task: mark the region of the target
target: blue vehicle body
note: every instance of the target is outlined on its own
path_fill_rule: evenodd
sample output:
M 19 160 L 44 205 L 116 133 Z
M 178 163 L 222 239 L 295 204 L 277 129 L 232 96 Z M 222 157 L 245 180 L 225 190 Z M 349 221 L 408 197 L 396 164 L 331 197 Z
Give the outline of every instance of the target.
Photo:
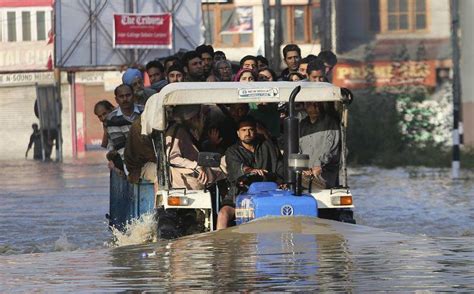
M 123 229 L 125 225 L 133 219 L 137 219 L 142 215 L 146 213 L 153 213 L 154 211 L 155 202 L 153 190 L 153 183 L 149 182 L 141 182 L 138 184 L 131 184 L 123 177 L 112 171 L 110 175 L 110 196 L 109 213 L 108 217 L 110 226 L 120 229 Z
M 308 194 L 304 194 L 300 196 L 295 196 L 292 191 L 284 190 L 279 190 L 276 183 L 270 182 L 259 182 L 251 184 L 247 193 L 236 196 L 236 225 L 248 222 L 253 219 L 269 216 L 301 216 L 318 217 L 318 206 L 315 198 Z

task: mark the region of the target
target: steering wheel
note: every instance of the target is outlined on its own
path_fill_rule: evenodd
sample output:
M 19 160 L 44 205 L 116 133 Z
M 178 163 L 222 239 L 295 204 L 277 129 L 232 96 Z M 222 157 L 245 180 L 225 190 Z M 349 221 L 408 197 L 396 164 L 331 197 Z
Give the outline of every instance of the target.
M 274 182 L 278 179 L 278 177 L 275 173 L 269 172 L 262 176 L 261 175 L 254 173 L 248 173 L 243 175 L 237 179 L 236 184 L 240 191 L 246 192 L 249 188 L 252 183 L 257 182 L 263 182 L 267 181 Z

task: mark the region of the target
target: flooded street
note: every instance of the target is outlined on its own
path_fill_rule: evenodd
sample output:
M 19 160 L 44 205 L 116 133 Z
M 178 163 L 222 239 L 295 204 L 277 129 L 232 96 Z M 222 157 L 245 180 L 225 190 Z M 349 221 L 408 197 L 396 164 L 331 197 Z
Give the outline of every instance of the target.
M 350 186 L 355 197 L 357 226 L 307 218 L 296 218 L 289 220 L 266 219 L 220 232 L 187 237 L 177 240 L 111 248 L 112 233 L 107 229 L 105 215 L 108 211 L 108 172 L 101 152 L 80 160 L 69 161 L 62 164 L 27 161 L 19 162 L 2 161 L 0 204 L 0 292 L 106 292 L 116 292 L 129 290 L 150 291 L 177 291 L 200 290 L 229 291 L 272 291 L 289 290 L 345 292 L 390 291 L 398 292 L 431 291 L 474 292 L 474 183 L 465 172 L 467 179 L 454 182 L 449 179 L 449 170 L 417 168 L 387 170 L 371 167 L 350 169 Z

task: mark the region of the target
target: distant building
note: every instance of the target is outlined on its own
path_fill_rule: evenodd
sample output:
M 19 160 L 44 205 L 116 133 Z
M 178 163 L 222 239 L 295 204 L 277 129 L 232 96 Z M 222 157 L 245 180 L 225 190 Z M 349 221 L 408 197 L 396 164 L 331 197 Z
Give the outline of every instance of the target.
M 467 147 L 474 147 L 474 67 L 474 35 L 472 31 L 474 24 L 474 1 L 468 0 L 460 0 L 460 11 L 459 11 L 461 31 L 461 62 L 460 60 L 462 95 L 461 95 L 464 138 L 464 145 Z
M 338 55 L 340 61 L 334 75 L 334 80 L 337 84 L 346 86 L 350 88 L 360 88 L 366 86 L 365 75 L 365 69 L 368 58 L 374 67 L 377 85 L 389 85 L 395 82 L 391 78 L 391 64 L 404 49 L 411 61 L 423 61 L 423 70 L 417 70 L 417 63 L 407 63 L 407 76 L 403 78 L 404 83 L 421 83 L 434 88 L 437 83 L 449 70 L 452 66 L 450 40 L 450 18 L 449 1 L 419 0 L 359 0 L 357 1 L 336 1 L 336 32 L 335 51 Z
M 224 51 L 229 59 L 239 61 L 244 55 L 264 55 L 264 43 L 265 39 L 263 21 L 263 8 L 262 1 L 242 0 L 227 1 L 217 0 L 204 0 L 202 4 L 203 14 L 204 36 L 206 44 L 212 44 L 215 49 Z M 318 54 L 321 49 L 319 31 L 321 10 L 319 0 L 282 0 L 282 11 L 281 9 L 283 36 L 283 46 L 289 43 L 298 44 L 302 50 L 302 55 Z M 274 27 L 274 1 L 270 1 L 271 27 Z
M 53 57 L 52 20 L 53 15 L 52 0 L 10 0 L 0 2 L 0 110 L 0 121 L 1 125 L 0 132 L 2 139 L 0 143 L 1 157 L 10 158 L 16 158 L 23 157 L 29 140 L 32 123 L 38 123 L 39 119 L 35 115 L 34 106 L 37 95 L 36 90 L 36 85 L 54 87 L 55 83 L 53 68 Z M 68 111 L 69 101 L 68 88 L 64 86 L 63 109 L 63 133 L 65 152 L 70 152 L 71 148 L 70 115 Z M 43 109 L 44 113 L 48 113 L 49 109 Z

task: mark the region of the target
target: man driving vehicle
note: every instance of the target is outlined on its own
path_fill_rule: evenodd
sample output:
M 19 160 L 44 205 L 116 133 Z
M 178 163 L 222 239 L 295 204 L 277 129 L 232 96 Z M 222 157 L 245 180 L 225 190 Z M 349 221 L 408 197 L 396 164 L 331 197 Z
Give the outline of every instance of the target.
M 238 185 L 239 179 L 245 175 L 259 175 L 265 179 L 279 182 L 283 177 L 283 164 L 282 157 L 278 149 L 272 142 L 257 135 L 256 128 L 257 123 L 253 118 L 248 116 L 241 119 L 237 125 L 237 130 L 238 142 L 227 149 L 225 154 L 230 188 L 228 195 L 223 202 L 223 206 L 218 215 L 217 226 L 218 230 L 228 227 L 228 223 L 234 219 L 235 215 L 235 197 L 242 192 Z

